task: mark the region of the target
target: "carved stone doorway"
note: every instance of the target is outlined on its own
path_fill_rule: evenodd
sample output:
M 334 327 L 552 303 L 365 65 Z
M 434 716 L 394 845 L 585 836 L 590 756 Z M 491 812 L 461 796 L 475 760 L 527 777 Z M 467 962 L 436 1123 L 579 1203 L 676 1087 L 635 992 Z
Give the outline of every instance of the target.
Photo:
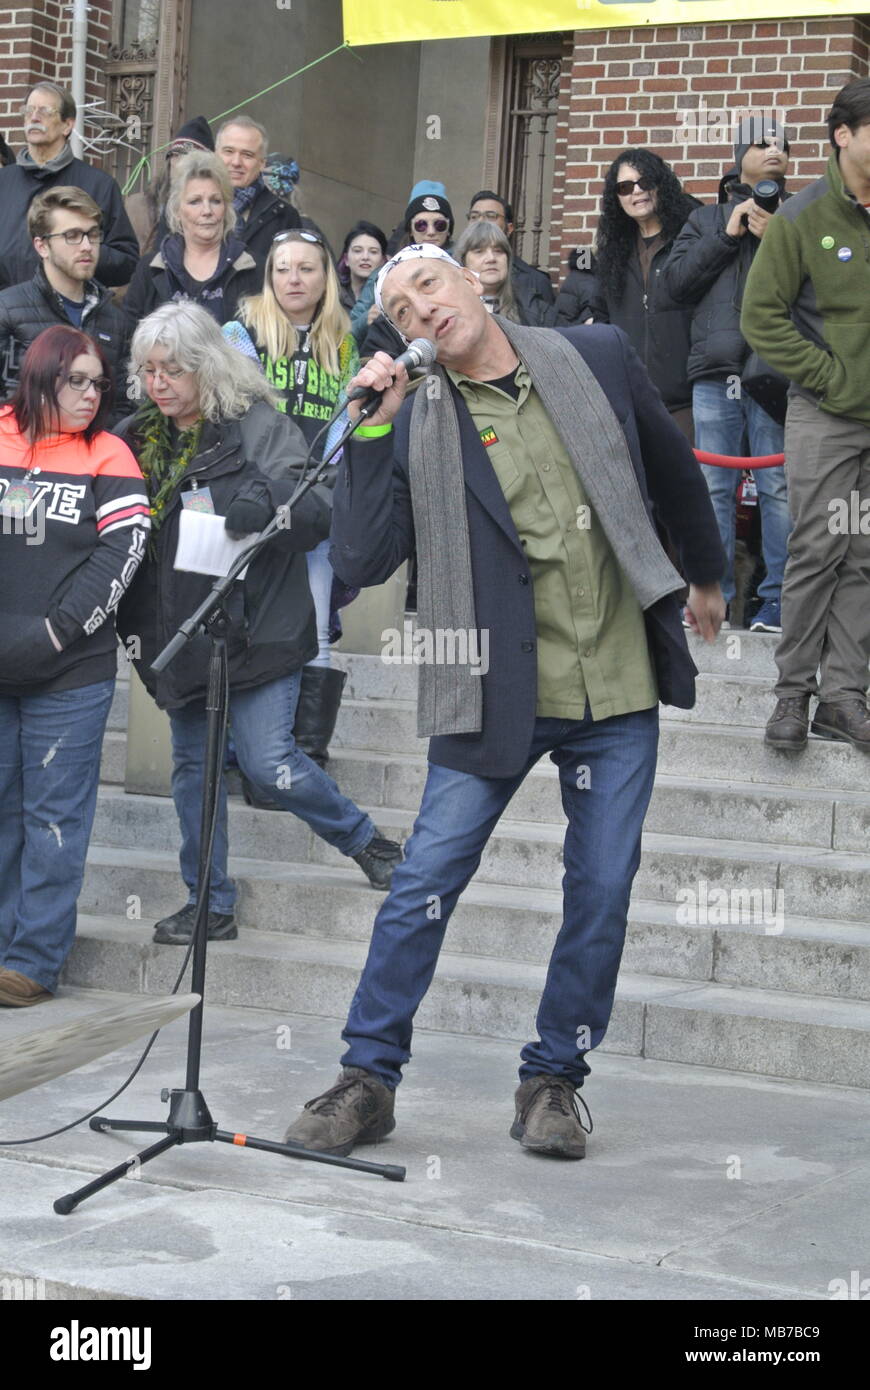
M 177 127 L 184 109 L 191 0 L 115 0 L 113 15 L 113 38 L 107 61 L 107 110 L 115 119 L 112 144 L 102 164 L 123 187 L 141 157 L 165 145 Z M 148 181 L 146 172 L 138 183 L 138 187 Z

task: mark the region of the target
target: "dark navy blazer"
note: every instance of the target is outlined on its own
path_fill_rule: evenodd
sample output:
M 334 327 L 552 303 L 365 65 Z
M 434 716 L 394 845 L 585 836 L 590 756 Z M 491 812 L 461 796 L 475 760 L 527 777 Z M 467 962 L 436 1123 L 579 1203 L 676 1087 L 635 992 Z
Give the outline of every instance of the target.
M 465 478 L 476 624 L 489 632 L 489 669 L 483 677 L 483 721 L 481 733 L 433 737 L 428 752 L 433 763 L 483 776 L 508 777 L 524 767 L 532 741 L 537 695 L 537 647 L 533 587 L 528 563 L 491 462 L 461 395 L 452 387 L 457 410 Z M 703 585 L 718 581 L 725 570 L 725 557 L 707 487 L 695 458 L 621 329 L 603 325 L 558 329 L 581 354 L 602 387 L 624 431 L 644 502 L 652 520 L 653 507 L 676 547 L 684 573 L 690 582 Z M 408 439 L 412 400 L 406 400 L 395 420 L 393 432 L 380 438 L 353 441 L 347 446 L 335 485 L 330 557 L 337 576 L 349 586 L 366 586 L 384 582 L 414 550 L 415 540 L 408 471 Z M 696 668 L 689 654 L 676 595 L 665 596 L 645 612 L 647 634 L 662 702 L 688 709 L 694 704 Z

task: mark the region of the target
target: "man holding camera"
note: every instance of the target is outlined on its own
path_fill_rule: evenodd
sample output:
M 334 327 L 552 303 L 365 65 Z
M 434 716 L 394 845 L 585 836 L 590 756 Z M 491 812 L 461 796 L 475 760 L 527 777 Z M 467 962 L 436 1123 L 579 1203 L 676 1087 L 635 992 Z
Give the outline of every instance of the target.
M 774 219 L 747 285 L 742 324 L 750 342 L 769 364 L 791 380 L 785 429 L 790 508 L 794 520 L 784 584 L 782 638 L 777 648 L 777 702 L 767 726 L 765 741 L 773 747 L 799 751 L 807 742 L 810 695 L 819 696 L 811 728 L 814 733 L 870 752 L 870 714 L 866 703 L 870 654 L 870 325 L 867 308 L 870 299 L 870 79 L 848 83 L 836 96 L 827 121 L 832 151 L 825 176 L 800 191 Z
M 740 121 L 734 148 L 735 164 L 720 181 L 718 205 L 698 207 L 688 218 L 661 273 L 662 290 L 680 305 L 694 305 L 687 375 L 693 388 L 692 404 L 697 449 L 730 456 L 764 456 L 783 452 L 783 426 L 749 395 L 740 380 L 751 351 L 740 329 L 741 304 L 748 273 L 774 213 L 760 206 L 752 190 L 763 180 L 773 180 L 784 200 L 789 146 L 780 125 L 758 112 Z M 759 469 L 754 476 L 761 510 L 762 548 L 766 574 L 758 589 L 762 605 L 752 622 L 752 630 L 781 632 L 780 602 L 789 528 L 785 473 L 783 467 Z M 702 464 L 728 559 L 721 590 L 729 607 L 736 592 L 734 573 L 736 495 L 741 470 Z

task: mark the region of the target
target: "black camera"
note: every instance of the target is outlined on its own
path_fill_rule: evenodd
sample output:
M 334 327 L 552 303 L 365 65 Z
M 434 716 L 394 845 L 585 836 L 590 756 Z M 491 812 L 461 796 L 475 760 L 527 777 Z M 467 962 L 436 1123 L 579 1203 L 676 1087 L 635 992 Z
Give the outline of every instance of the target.
M 757 206 L 766 212 L 773 213 L 777 210 L 781 196 L 780 186 L 774 179 L 762 179 L 752 188 L 752 197 Z M 748 214 L 742 214 L 741 221 L 743 226 L 748 227 Z

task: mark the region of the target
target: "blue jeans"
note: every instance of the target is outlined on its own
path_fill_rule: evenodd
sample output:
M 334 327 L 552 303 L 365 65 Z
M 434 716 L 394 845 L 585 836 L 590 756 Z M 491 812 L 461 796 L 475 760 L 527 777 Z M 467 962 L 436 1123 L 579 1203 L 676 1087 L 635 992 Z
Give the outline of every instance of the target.
M 486 778 L 430 764 L 420 811 L 402 861 L 394 870 L 391 889 L 375 921 L 368 957 L 342 1036 L 348 1047 L 341 1064 L 366 1068 L 394 1089 L 411 1054 L 412 1019 L 432 980 L 447 923 L 460 895 L 474 873 L 497 820 L 531 768 L 546 751 L 559 769 L 562 802 L 568 821 L 564 843 L 563 922 L 554 946 L 536 1020 L 538 1039 L 523 1046 L 520 1080 L 546 1072 L 569 1078 L 579 1087 L 590 1070 L 583 1055 L 603 1040 L 610 1016 L 624 940 L 631 885 L 640 861 L 642 827 L 653 785 L 658 742 L 658 708 L 592 722 L 588 709 L 582 721 L 537 718 L 528 761 L 522 772 L 509 779 Z
M 723 381 L 705 380 L 695 382 L 693 388 L 693 412 L 696 448 L 703 451 L 735 456 L 761 456 L 783 453 L 784 430 L 767 412 L 744 392 L 736 399 L 729 399 L 729 384 Z M 753 475 L 757 486 L 762 530 L 762 552 L 767 573 L 757 592 L 763 600 L 779 601 L 787 553 L 787 543 L 791 525 L 788 508 L 785 469 L 781 466 L 758 469 Z M 735 598 L 734 562 L 735 550 L 736 494 L 741 474 L 740 470 L 701 464 L 701 468 L 707 483 L 727 558 L 727 570 L 721 584 L 724 599 L 729 603 Z
M 76 909 L 95 810 L 103 736 L 114 690 L 114 678 L 75 689 L 17 697 L 0 697 L 0 966 L 19 972 L 54 994 L 63 965 L 73 945 L 76 927 Z
M 330 614 L 333 571 L 328 556 L 331 541 L 327 538 L 306 554 L 309 584 L 315 608 L 318 642 L 318 655 L 307 665 L 327 667 L 331 666 L 331 649 L 329 641 Z
M 335 782 L 298 749 L 292 736 L 302 671 L 250 689 L 230 691 L 230 715 L 237 759 L 241 771 L 259 791 L 304 820 L 316 833 L 347 856 L 358 854 L 377 833 L 370 817 L 340 792 Z M 169 712 L 173 752 L 172 792 L 181 828 L 180 868 L 192 904 L 197 898 L 201 805 L 206 727 L 205 701 L 199 700 Z M 210 910 L 224 914 L 233 912 L 236 887 L 227 874 L 228 835 L 226 786 L 222 773 L 218 799 L 219 810 L 211 880 Z

